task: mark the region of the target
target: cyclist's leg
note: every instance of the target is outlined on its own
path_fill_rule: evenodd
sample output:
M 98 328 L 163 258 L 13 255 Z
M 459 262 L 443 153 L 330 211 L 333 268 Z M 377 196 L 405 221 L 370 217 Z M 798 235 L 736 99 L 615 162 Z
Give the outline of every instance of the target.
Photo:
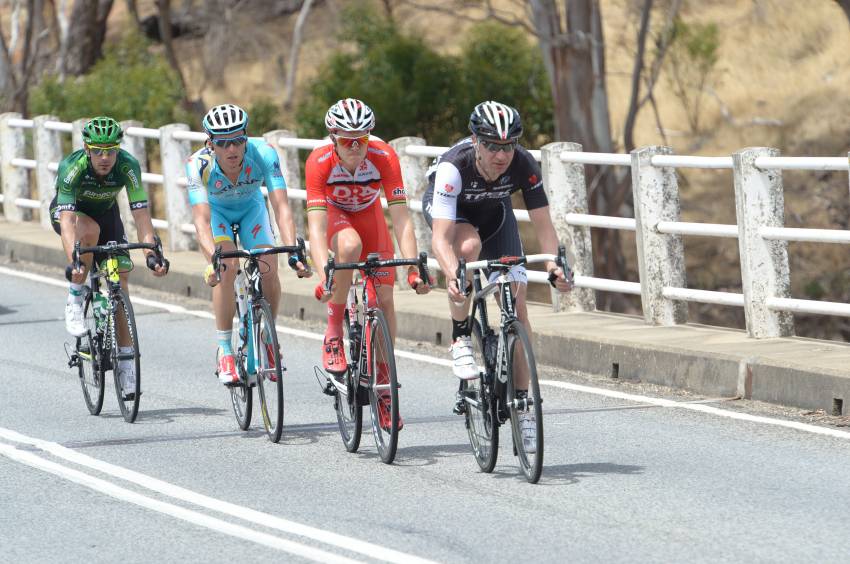
M 347 297 L 352 282 L 353 270 L 344 270 L 335 272 L 333 294 L 327 304 L 328 320 L 323 343 L 323 365 L 326 370 L 337 374 L 345 372 L 347 365 L 344 348 L 342 344 L 342 327 Z M 350 215 L 332 206 L 328 210 L 328 223 L 327 232 L 328 246 L 334 253 L 336 262 L 356 262 L 359 258 L 362 247 L 362 243 L 359 235 L 352 225 Z
M 66 327 L 72 334 L 76 334 L 84 330 L 82 323 L 83 315 L 82 309 L 83 299 L 83 284 L 77 284 L 69 281 L 69 291 L 66 303 Z M 93 246 L 97 243 L 100 232 L 100 227 L 93 219 L 86 215 L 78 212 L 75 216 L 75 228 L 74 239 L 79 240 L 82 246 Z M 55 232 L 61 237 L 60 211 L 56 206 L 56 196 L 49 205 L 52 226 Z M 83 272 L 87 273 L 90 268 L 93 259 L 91 254 L 86 254 L 81 257 L 83 264 Z M 68 248 L 65 240 L 61 239 L 65 253 L 69 255 L 72 249 Z
M 352 225 L 360 237 L 362 246 L 358 260 L 364 261 L 370 253 L 378 253 L 382 260 L 394 258 L 394 250 L 390 233 L 388 229 L 382 208 L 378 205 L 374 205 L 352 217 Z M 376 290 L 380 307 L 383 312 L 389 328 L 391 340 L 394 344 L 396 332 L 396 323 L 393 294 L 396 272 L 396 268 L 381 268 L 376 273 Z
M 220 283 L 212 288 L 212 297 L 215 320 L 216 330 L 220 332 L 227 332 L 232 331 L 232 322 L 236 309 L 234 291 L 234 283 L 239 266 L 239 259 L 231 258 L 222 260 L 225 268 L 220 271 Z M 227 252 L 236 250 L 231 224 L 238 223 L 238 215 L 234 220 L 228 211 L 211 205 L 211 211 L 210 221 L 215 245 L 220 246 L 223 252 Z M 241 229 L 239 237 L 243 236 Z
M 490 259 L 505 256 L 524 256 L 524 251 L 519 233 L 519 227 L 511 206 L 507 204 L 503 204 L 504 211 L 501 224 L 483 241 L 482 258 Z M 509 276 L 512 281 L 512 289 L 515 299 L 515 313 L 528 332 L 530 339 L 532 334 L 527 311 L 527 275 L 525 267 L 520 265 L 511 269 Z M 528 389 L 528 369 L 526 363 L 517 361 L 514 367 L 514 381 L 517 390 L 524 391 Z M 493 272 L 492 277 L 498 275 Z M 521 359 L 521 354 L 516 356 Z
M 268 211 L 264 201 L 261 196 L 243 215 L 238 222 L 240 226 L 240 234 L 243 248 L 249 250 L 257 248 L 269 248 L 274 246 L 275 242 Z M 272 310 L 273 317 L 277 316 L 281 293 L 280 281 L 278 275 L 278 261 L 276 255 L 271 255 L 260 259 L 262 280 L 264 295 Z

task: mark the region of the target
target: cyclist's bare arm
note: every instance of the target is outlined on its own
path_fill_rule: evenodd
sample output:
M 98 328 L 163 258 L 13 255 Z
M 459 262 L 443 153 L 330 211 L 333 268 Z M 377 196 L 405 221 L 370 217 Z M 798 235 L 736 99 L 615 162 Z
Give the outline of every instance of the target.
M 308 225 L 310 248 L 310 255 L 317 270 L 321 269 L 327 263 L 328 257 L 328 250 L 326 238 L 327 230 L 327 211 L 324 209 L 314 209 L 307 212 Z M 319 275 L 324 279 L 323 270 Z
M 549 206 L 545 206 L 528 211 L 533 226 L 543 254 L 557 254 L 559 243 L 555 229 L 551 219 Z M 571 286 L 567 282 L 563 270 L 553 261 L 546 261 L 546 272 L 554 271 L 558 277 L 555 283 L 558 290 L 564 292 L 569 290 Z
M 211 209 L 209 203 L 199 203 L 191 206 L 193 221 L 197 233 L 196 236 L 201 251 L 205 258 L 208 262 L 212 260 L 212 256 L 215 251 L 215 244 L 210 224 L 211 216 Z
M 434 218 L 432 222 L 432 249 L 441 269 L 445 275 L 447 280 L 447 288 L 450 299 L 456 302 L 463 302 L 465 297 L 458 288 L 457 284 L 456 275 L 458 264 L 458 259 L 454 251 L 455 222 L 453 220 L 440 218 Z
M 144 243 L 155 244 L 154 236 L 155 234 L 153 227 L 150 212 L 148 207 L 132 210 L 133 217 L 136 225 L 138 240 Z M 164 276 L 168 270 L 167 266 L 158 264 L 153 272 L 155 276 Z M 145 249 L 144 253 L 147 261 L 147 257 L 154 254 L 153 250 Z
M 285 190 L 273 190 L 269 192 L 269 202 L 274 212 L 275 218 L 281 237 L 283 245 L 288 246 L 296 245 L 296 231 L 290 205 Z
M 414 257 L 418 256 L 418 251 L 414 228 L 409 212 L 406 206 L 402 204 L 389 205 L 389 211 L 392 222 L 394 233 L 398 242 L 399 247 L 402 257 Z M 413 273 L 416 275 L 415 279 L 418 293 L 428 293 L 431 281 L 424 281 L 419 278 L 418 274 L 418 270 L 416 266 L 410 266 L 408 269 L 408 274 Z

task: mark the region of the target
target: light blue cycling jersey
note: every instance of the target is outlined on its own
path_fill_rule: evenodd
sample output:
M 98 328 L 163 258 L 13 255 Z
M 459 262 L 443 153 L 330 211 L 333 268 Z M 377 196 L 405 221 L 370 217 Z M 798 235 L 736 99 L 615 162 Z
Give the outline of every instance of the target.
M 242 167 L 237 183 L 234 186 L 221 170 L 216 160 L 212 149 L 205 147 L 196 152 L 188 159 L 186 167 L 190 205 L 208 203 L 213 207 L 223 206 L 229 208 L 240 208 L 249 200 L 262 200 L 261 184 L 265 184 L 269 191 L 286 189 L 285 183 L 278 155 L 274 148 L 260 138 L 248 139 Z
M 234 186 L 220 169 L 213 150 L 206 147 L 196 152 L 188 159 L 186 167 L 190 205 L 209 203 L 211 210 L 211 227 L 216 244 L 227 240 L 234 241 L 231 225 L 235 223 L 242 226 L 240 234 L 243 248 L 252 249 L 258 246 L 272 246 L 275 241 L 264 199 L 260 188 L 264 183 L 269 191 L 286 189 L 278 155 L 274 148 L 261 139 L 248 139 L 241 172 Z

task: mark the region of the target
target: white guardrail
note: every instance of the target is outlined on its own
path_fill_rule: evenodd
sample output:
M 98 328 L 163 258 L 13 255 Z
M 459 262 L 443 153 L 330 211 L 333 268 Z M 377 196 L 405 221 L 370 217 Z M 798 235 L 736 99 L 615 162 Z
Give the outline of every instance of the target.
M 850 171 L 846 157 L 781 157 L 774 148 L 746 148 L 729 157 L 679 156 L 666 147 L 644 147 L 627 154 L 585 153 L 579 144 L 558 142 L 530 152 L 541 162 L 543 179 L 558 237 L 566 243 L 576 277 L 576 290 L 568 296 L 552 295 L 555 310 L 594 311 L 596 290 L 640 295 L 646 323 L 667 326 L 687 321 L 687 301 L 745 308 L 748 335 L 759 338 L 793 335 L 792 312 L 850 316 L 849 304 L 791 298 L 787 247 L 789 241 L 850 244 L 850 230 L 784 228 L 782 170 Z M 42 224 L 49 229 L 47 207 L 54 194 L 57 165 L 62 156 L 60 134 L 70 134 L 74 148 L 82 147 L 80 131 L 86 120 L 65 123 L 46 115 L 24 120 L 18 113 L 0 114 L 0 166 L 4 217 L 11 221 L 31 221 L 35 209 Z M 192 144 L 202 143 L 206 136 L 181 123 L 150 129 L 132 121 L 122 123 L 126 134 L 121 146 L 138 158 L 143 168 L 142 181 L 164 191 L 165 218 L 154 218 L 154 227 L 167 231 L 171 250 L 190 249 L 194 243 L 194 229 L 186 196 L 183 164 L 192 151 Z M 737 225 L 681 222 L 676 168 L 724 169 L 733 171 Z M 721 292 L 686 288 L 683 235 L 738 238 L 743 293 Z M 584 165 L 630 166 L 635 207 L 635 218 L 590 215 L 588 209 Z M 594 278 L 590 227 L 636 231 L 639 282 Z M 427 146 L 421 138 L 405 137 L 389 141 L 399 155 L 420 248 L 430 250 L 430 233 L 421 214 L 421 198 L 427 187 L 425 172 L 431 159 L 445 151 L 447 147 Z M 326 141 L 298 138 L 291 132 L 281 130 L 262 135 L 278 151 L 300 232 L 305 233 L 303 206 L 307 194 L 301 185 L 302 150 L 311 150 Z M 159 174 L 147 171 L 146 139 L 158 141 L 161 169 Z M 33 159 L 25 158 L 26 130 L 31 130 Z M 121 197 L 122 217 L 132 222 L 125 196 Z M 545 274 L 530 271 L 531 281 L 546 283 Z M 526 210 L 515 210 L 518 221 L 529 222 Z M 35 171 L 35 187 L 31 186 L 29 171 Z

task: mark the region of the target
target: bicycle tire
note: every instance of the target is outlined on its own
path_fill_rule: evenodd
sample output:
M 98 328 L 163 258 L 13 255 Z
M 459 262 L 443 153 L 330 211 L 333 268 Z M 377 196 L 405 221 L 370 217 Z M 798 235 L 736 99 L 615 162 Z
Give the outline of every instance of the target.
M 474 320 L 471 334 L 475 361 L 481 370 L 479 378 L 474 380 L 465 380 L 461 382 L 461 394 L 466 404 L 465 422 L 473 454 L 481 470 L 486 473 L 493 472 L 498 457 L 499 427 L 495 409 L 493 382 L 495 381 L 494 367 L 488 365 L 487 357 L 485 353 L 485 338 L 478 320 Z
M 258 361 L 255 367 L 257 371 L 257 385 L 260 404 L 260 413 L 269 439 L 274 443 L 279 442 L 282 433 L 284 413 L 283 374 L 282 363 L 274 319 L 269 305 L 263 298 L 253 304 L 253 316 L 252 323 L 255 355 Z
M 87 408 L 91 415 L 100 415 L 104 401 L 105 381 L 102 359 L 103 357 L 101 336 L 97 334 L 92 294 L 89 290 L 84 301 L 84 319 L 87 330 L 86 334 L 76 339 L 76 350 L 78 374 Z
M 120 410 L 126 422 L 133 423 L 138 415 L 140 396 L 140 359 L 137 330 L 132 305 L 123 289 L 119 288 L 114 298 L 114 309 L 111 310 L 109 324 L 111 335 L 110 339 L 112 368 L 116 394 Z M 118 369 L 120 360 L 132 360 L 135 368 L 135 386 L 130 399 L 124 401 Z M 127 327 L 132 353 L 119 354 L 119 348 L 117 332 L 117 313 L 119 309 L 124 312 L 127 323 Z
M 333 400 L 341 438 L 346 449 L 350 453 L 356 452 L 359 448 L 362 432 L 362 406 L 358 400 L 359 382 L 359 360 L 355 366 L 357 355 L 351 354 L 350 363 L 344 377 L 346 393 L 342 394 L 337 390 Z M 349 314 L 347 309 L 344 315 L 344 325 L 349 344 L 352 337 L 350 331 Z M 359 346 L 362 347 L 362 340 Z
M 381 460 L 386 464 L 392 464 L 396 453 L 398 443 L 399 421 L 398 386 L 393 347 L 388 325 L 381 310 L 376 310 L 372 319 L 369 342 L 368 368 L 369 374 L 369 396 L 373 435 Z M 379 409 L 388 410 L 389 425 L 385 428 L 380 425 Z
M 542 416 L 542 400 L 540 393 L 535 359 L 528 334 L 521 322 L 515 320 L 507 327 L 506 334 L 507 338 L 506 349 L 508 365 L 507 394 L 514 446 L 521 470 L 529 483 L 537 483 L 542 473 L 542 468 L 544 449 L 543 421 Z M 528 369 L 528 398 L 531 404 L 529 409 L 518 408 L 512 401 L 515 397 L 515 386 L 513 380 L 515 366 L 514 359 L 525 364 Z M 520 414 L 528 410 L 533 414 L 536 430 L 536 444 L 534 453 L 527 450 L 523 441 L 520 426 Z M 518 355 L 517 345 L 523 346 L 523 352 Z
M 240 302 L 236 298 L 237 316 L 239 322 L 237 330 L 237 345 L 235 357 L 236 368 L 240 379 L 240 383 L 229 386 L 231 406 L 239 428 L 244 431 L 250 427 L 253 403 L 253 394 L 246 368 L 246 356 L 248 349 L 247 338 L 249 331 L 247 317 L 240 307 Z M 218 364 L 221 348 L 217 350 L 216 366 Z

